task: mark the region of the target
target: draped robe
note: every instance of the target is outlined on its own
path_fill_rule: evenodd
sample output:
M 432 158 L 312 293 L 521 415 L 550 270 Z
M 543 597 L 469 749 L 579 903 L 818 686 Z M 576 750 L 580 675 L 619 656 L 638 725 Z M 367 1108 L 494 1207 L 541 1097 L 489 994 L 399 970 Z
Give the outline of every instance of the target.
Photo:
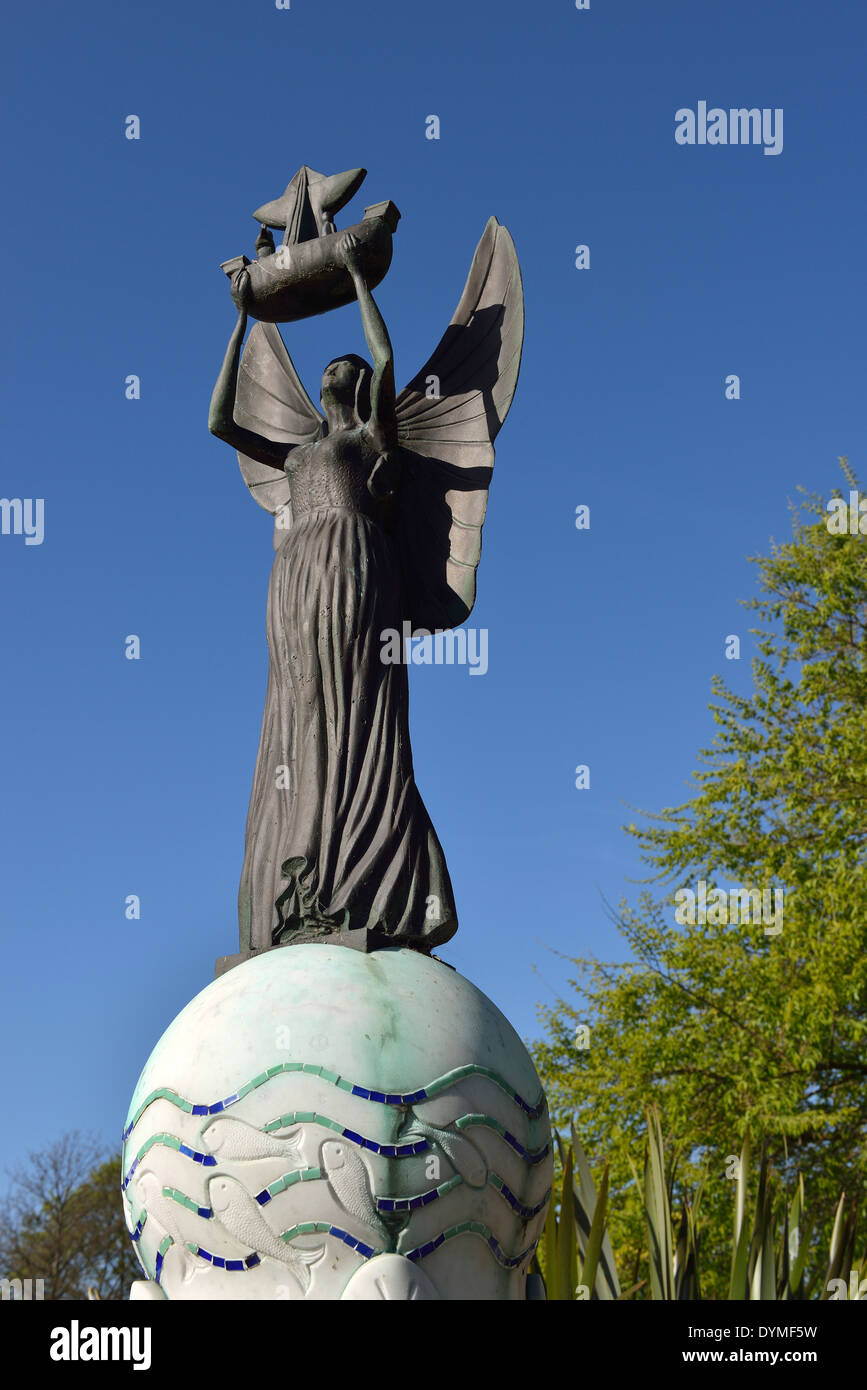
M 443 852 L 415 783 L 408 727 L 407 665 L 382 661 L 388 632 L 400 632 L 405 609 L 397 550 L 388 528 L 388 509 L 366 486 L 379 457 L 363 428 L 339 431 L 292 451 L 287 462 L 293 518 L 275 557 L 269 588 L 267 619 L 269 669 L 265 709 L 247 823 L 245 859 L 239 896 L 242 949 L 268 946 L 363 927 L 425 951 L 449 939 L 458 928 L 453 895 Z

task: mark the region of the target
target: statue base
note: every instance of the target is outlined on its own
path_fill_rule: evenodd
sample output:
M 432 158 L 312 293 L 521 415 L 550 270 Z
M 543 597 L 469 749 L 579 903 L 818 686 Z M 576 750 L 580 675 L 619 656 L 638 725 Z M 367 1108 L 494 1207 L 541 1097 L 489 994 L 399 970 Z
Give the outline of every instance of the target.
M 368 952 L 394 946 L 393 940 L 381 933 L 364 928 L 359 928 L 340 932 L 331 932 L 326 934 L 304 933 L 293 938 L 291 942 L 277 943 L 269 947 L 244 951 L 229 955 L 218 957 L 215 964 L 215 978 L 219 978 L 225 972 L 246 961 L 265 954 L 269 951 L 302 944 L 319 944 L 338 945 L 364 952 Z
M 261 952 L 225 971 L 193 1000 L 170 1025 L 148 1060 L 133 1096 L 124 1133 L 123 1198 L 128 1229 L 144 1274 L 131 1295 L 139 1299 L 322 1300 L 521 1300 L 540 1297 L 539 1281 L 527 1277 L 550 1197 L 552 1173 L 551 1134 L 543 1090 L 526 1047 L 494 1004 L 450 966 L 407 947 L 343 949 L 328 940 Z

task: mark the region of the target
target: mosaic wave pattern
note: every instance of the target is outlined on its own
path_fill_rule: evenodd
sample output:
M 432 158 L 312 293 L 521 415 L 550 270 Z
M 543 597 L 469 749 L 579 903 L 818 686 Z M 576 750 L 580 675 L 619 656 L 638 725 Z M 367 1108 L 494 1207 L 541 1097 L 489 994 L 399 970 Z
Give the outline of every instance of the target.
M 427 1192 L 409 1197 L 379 1197 L 375 1199 L 376 1210 L 386 1214 L 417 1210 L 443 1197 L 463 1183 L 461 1175 L 455 1175 Z M 256 1201 L 261 1206 L 267 1205 L 276 1196 L 300 1182 L 327 1180 L 327 1176 L 318 1166 L 293 1171 L 284 1175 L 256 1194 Z M 498 1174 L 488 1173 L 488 1185 L 498 1192 L 522 1219 L 530 1220 L 543 1209 L 550 1197 L 550 1188 L 538 1203 L 531 1207 L 521 1203 Z M 201 1206 L 188 1196 L 176 1189 L 163 1187 L 163 1194 L 204 1219 L 213 1219 L 214 1213 L 210 1207 Z M 147 1215 L 144 1210 L 130 1238 L 134 1241 L 138 1240 Z
M 477 1064 L 470 1064 L 454 1069 L 415 1091 L 403 1094 L 378 1091 L 361 1086 L 320 1065 L 300 1062 L 288 1062 L 273 1066 L 224 1099 L 210 1104 L 199 1104 L 188 1101 L 170 1088 L 162 1087 L 150 1093 L 141 1104 L 122 1134 L 122 1143 L 126 1142 L 132 1130 L 148 1107 L 157 1100 L 163 1099 L 187 1113 L 195 1115 L 214 1115 L 219 1114 L 274 1077 L 281 1074 L 300 1073 L 318 1077 L 347 1093 L 388 1106 L 407 1107 L 431 1100 L 460 1081 L 471 1076 L 482 1076 L 491 1081 L 523 1110 L 531 1120 L 539 1118 L 545 1109 L 544 1093 L 535 1105 L 531 1105 L 496 1072 Z
M 483 1239 L 500 1265 L 508 1269 L 516 1269 L 531 1256 L 535 1247 L 535 1242 L 517 1256 L 507 1256 L 488 1227 L 480 1222 L 467 1220 L 443 1232 L 424 1244 L 406 1253 L 405 1258 L 411 1261 L 416 1262 L 428 1256 L 446 1242 L 463 1234 L 473 1234 Z
M 496 1071 L 474 1064 L 456 1068 L 415 1091 L 404 1093 L 379 1091 L 359 1085 L 319 1065 L 291 1061 L 271 1067 L 225 1098 L 209 1104 L 191 1102 L 170 1088 L 160 1088 L 148 1094 L 123 1132 L 124 1144 L 149 1106 L 161 1098 L 191 1116 L 217 1116 L 278 1075 L 307 1074 L 369 1102 L 405 1110 L 433 1099 L 467 1077 L 481 1076 L 491 1081 L 531 1119 L 537 1119 L 546 1111 L 544 1094 L 534 1106 L 518 1093 Z M 320 1126 L 357 1147 L 385 1158 L 405 1158 L 431 1152 L 438 1144 L 429 1131 L 409 1142 L 383 1143 L 370 1139 L 320 1111 L 295 1111 L 275 1117 L 258 1131 L 269 1136 L 282 1129 L 309 1124 Z M 523 1265 L 535 1247 L 535 1242 L 518 1255 L 507 1255 L 488 1226 L 479 1221 L 467 1220 L 454 1224 L 406 1254 L 406 1258 L 417 1262 L 459 1235 L 469 1234 L 483 1240 L 500 1266 L 511 1270 Z M 167 1131 L 151 1134 L 135 1156 L 121 1183 L 125 1194 L 144 1157 L 155 1147 L 163 1144 L 198 1165 L 212 1169 L 226 1161 L 212 1153 L 200 1151 Z M 414 1195 L 372 1198 L 377 1215 L 411 1213 L 445 1197 L 466 1181 L 459 1172 L 434 1188 Z M 480 1125 L 494 1131 L 528 1165 L 539 1164 L 550 1152 L 549 1142 L 537 1151 L 528 1150 L 508 1128 L 490 1115 L 472 1112 L 453 1121 L 452 1133 Z M 319 1233 L 335 1237 L 368 1261 L 382 1252 L 333 1222 L 309 1221 L 294 1225 L 277 1237 L 287 1244 L 299 1236 Z M 260 1208 L 299 1183 L 329 1180 L 329 1172 L 318 1166 L 290 1170 L 258 1192 L 249 1192 Z M 216 1268 L 237 1274 L 258 1266 L 263 1256 L 255 1249 L 243 1259 L 219 1256 L 197 1242 L 183 1241 L 183 1249 Z M 533 1206 L 523 1203 L 498 1174 L 488 1171 L 485 1181 L 525 1223 L 542 1212 L 550 1197 L 550 1190 Z M 173 1187 L 162 1187 L 162 1195 L 204 1220 L 220 1224 L 220 1215 Z M 165 1257 L 177 1238 L 167 1235 L 158 1243 L 153 1278 L 160 1284 Z M 148 1219 L 147 1208 L 142 1208 L 130 1236 L 140 1262 L 140 1236 Z
M 318 1112 L 297 1111 L 285 1114 L 267 1123 L 262 1130 L 266 1134 L 298 1124 L 316 1124 L 329 1129 L 359 1147 L 388 1158 L 412 1157 L 430 1151 L 432 1145 L 426 1138 L 404 1144 L 385 1144 L 369 1139 L 339 1122 Z M 195 1150 L 173 1135 L 162 1132 L 150 1137 L 140 1149 L 122 1180 L 122 1192 L 126 1190 L 139 1165 L 152 1147 L 162 1144 L 179 1152 L 201 1166 L 214 1167 L 218 1161 L 214 1155 Z M 547 1142 L 539 1151 L 529 1151 L 500 1122 L 489 1116 L 479 1113 L 459 1118 L 454 1125 L 460 1130 L 476 1125 L 492 1129 L 528 1164 L 535 1165 L 548 1156 L 550 1146 Z

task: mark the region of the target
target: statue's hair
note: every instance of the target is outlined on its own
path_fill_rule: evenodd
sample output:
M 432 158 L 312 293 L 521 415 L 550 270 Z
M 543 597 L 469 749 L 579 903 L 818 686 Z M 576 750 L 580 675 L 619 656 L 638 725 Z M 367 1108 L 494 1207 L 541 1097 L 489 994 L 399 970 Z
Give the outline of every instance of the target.
M 360 424 L 366 424 L 371 417 L 371 386 L 373 370 L 369 363 L 359 355 L 352 353 L 347 353 L 337 357 L 327 364 L 326 368 L 338 362 L 346 361 L 352 364 L 357 370 L 355 397 L 355 414 Z

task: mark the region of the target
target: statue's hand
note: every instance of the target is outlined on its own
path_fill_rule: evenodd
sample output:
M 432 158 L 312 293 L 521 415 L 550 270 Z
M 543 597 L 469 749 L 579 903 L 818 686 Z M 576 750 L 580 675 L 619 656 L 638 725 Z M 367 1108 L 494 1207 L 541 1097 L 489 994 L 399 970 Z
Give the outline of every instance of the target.
M 347 231 L 339 240 L 337 251 L 345 267 L 353 278 L 362 275 L 358 238 L 352 233 Z
M 246 313 L 251 298 L 252 290 L 249 275 L 245 267 L 233 272 L 230 281 L 230 290 L 233 301 L 241 313 Z

